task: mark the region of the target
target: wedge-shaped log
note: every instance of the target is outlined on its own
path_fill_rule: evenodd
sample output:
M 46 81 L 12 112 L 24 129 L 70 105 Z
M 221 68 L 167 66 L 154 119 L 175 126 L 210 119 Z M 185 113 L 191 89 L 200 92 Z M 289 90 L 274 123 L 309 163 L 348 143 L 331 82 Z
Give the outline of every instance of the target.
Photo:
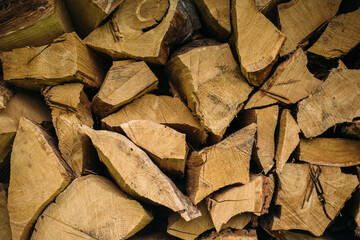
M 312 139 L 301 139 L 299 147 L 299 159 L 306 162 L 313 164 L 329 166 L 343 167 L 354 166 L 360 164 L 360 140 L 355 140 L 336 138 L 314 138 Z
M 292 1 L 278 5 L 278 9 L 279 19 L 281 27 L 281 31 L 286 35 L 286 40 L 280 52 L 280 56 L 283 56 L 295 50 L 302 41 L 321 25 L 329 20 L 337 13 L 341 0 L 303 0 L 305 1 L 292 0 Z
M 297 121 L 299 126 L 306 138 L 309 138 L 317 136 L 324 132 L 329 128 L 338 123 L 347 122 L 351 122 L 356 117 L 360 117 L 360 101 L 358 95 L 360 91 L 360 70 L 339 69 L 339 68 L 331 71 L 328 77 L 323 84 L 322 84 L 305 99 L 299 102 L 298 106 Z
M 300 130 L 296 122 L 288 109 L 284 109 L 281 114 L 279 130 L 279 134 L 278 138 L 275 158 L 276 162 L 276 173 L 280 174 L 285 164 L 289 159 L 290 156 L 300 142 L 299 134 Z
M 321 36 L 315 43 L 308 51 L 315 54 L 320 55 L 326 58 L 336 58 L 341 57 L 345 55 L 352 49 L 359 44 L 360 40 L 360 9 L 349 13 L 343 14 L 336 16 L 332 19 L 330 21 L 324 32 Z
M 254 152 L 254 159 L 258 168 L 266 174 L 270 171 L 274 164 L 275 146 L 275 132 L 278 120 L 279 111 L 279 107 L 276 105 L 261 109 L 257 109 L 247 110 L 241 113 L 238 119 L 241 121 L 241 126 L 246 126 L 253 123 L 257 124 L 256 140 Z
M 225 229 L 219 233 L 217 232 L 212 232 L 203 237 L 199 238 L 199 240 L 257 240 L 258 238 L 255 230 L 237 230 Z
M 158 96 L 151 94 L 147 94 L 142 97 L 134 101 L 115 113 L 101 120 L 102 128 L 115 131 L 118 130 L 121 124 L 126 123 L 132 120 L 148 120 L 156 123 L 160 123 L 171 127 L 182 133 L 186 133 L 191 143 L 198 143 L 196 144 L 204 143 L 207 137 L 207 133 L 203 130 L 198 121 L 191 113 L 191 112 L 180 99 L 167 96 Z
M 56 201 L 47 207 L 37 222 L 31 239 L 37 240 L 48 239 L 79 239 L 79 235 L 85 235 L 84 239 L 127 239 L 148 224 L 154 217 L 136 201 L 130 198 L 125 194 L 113 183 L 109 180 L 103 177 L 95 175 L 88 175 L 74 180 L 56 199 Z
M 12 240 L 10 224 L 9 215 L 7 207 L 7 199 L 8 199 L 5 185 L 1 184 L 0 185 L 0 235 L 3 240 Z
M 320 167 L 316 165 L 304 164 L 298 164 L 286 163 L 279 177 L 279 184 L 280 188 L 277 194 L 275 204 L 281 206 L 281 212 L 274 216 L 271 230 L 285 230 L 296 229 L 308 231 L 316 236 L 321 236 L 329 224 L 338 214 L 353 191 L 355 190 L 359 183 L 357 176 L 342 173 L 340 167 Z
M 239 214 L 247 212 L 251 212 L 257 215 L 261 215 L 267 212 L 268 207 L 269 209 L 270 201 L 265 201 L 269 194 L 269 190 L 267 186 L 268 179 L 261 175 L 252 177 L 250 182 L 240 186 L 230 186 L 217 192 L 216 192 L 206 199 L 207 204 L 210 214 L 212 220 L 217 231 L 220 231 L 223 225 L 229 221 L 233 217 Z
M 179 212 L 183 218 L 187 221 L 200 216 L 200 211 L 191 202 L 176 186 L 151 160 L 141 149 L 124 136 L 113 132 L 102 130 L 97 131 L 83 125 L 82 129 L 88 135 L 96 148 L 101 161 L 104 163 L 117 184 L 126 192 L 134 197 L 144 199 L 156 204 L 165 206 L 176 212 Z
M 234 133 L 218 144 L 205 148 L 198 152 L 194 150 L 188 160 L 187 165 L 187 191 L 192 202 L 196 204 L 210 194 L 225 186 L 237 183 L 246 183 L 250 181 L 249 169 L 250 159 L 255 138 L 256 124 L 252 124 Z
M 322 82 L 312 75 L 307 68 L 307 57 L 302 49 L 298 49 L 290 58 L 278 66 L 274 73 L 250 99 L 244 108 L 247 109 L 265 106 L 280 102 L 287 104 L 293 104 L 306 97 L 319 86 Z
M 114 112 L 124 105 L 136 99 L 153 90 L 157 87 L 158 82 L 157 78 L 146 64 L 145 62 L 130 62 L 127 60 L 122 61 L 115 61 L 107 74 L 103 83 L 99 91 L 92 100 L 92 108 L 95 114 L 96 114 L 102 118 Z
M 0 79 L 0 109 L 4 109 L 6 107 L 8 102 L 13 95 L 13 91 L 7 86 L 5 82 Z
M 189 150 L 185 138 L 185 134 L 180 133 L 164 125 L 145 120 L 133 120 L 126 123 L 120 125 L 120 126 L 130 140 L 147 152 L 150 157 L 157 165 L 161 170 L 168 174 L 180 177 L 184 177 L 185 164 Z
M 113 16 L 107 23 L 91 32 L 85 39 L 86 44 L 95 49 L 109 55 L 114 59 L 120 59 L 131 58 L 145 61 L 157 64 L 165 64 L 169 53 L 169 46 L 180 43 L 192 34 L 193 30 L 193 18 L 196 18 L 196 13 L 190 11 L 187 4 L 178 0 L 146 0 L 142 1 L 124 0 Z
M 13 240 L 29 238 L 30 231 L 38 217 L 45 208 L 61 191 L 65 189 L 72 179 L 72 173 L 60 155 L 55 146 L 54 140 L 43 130 L 37 125 L 31 121 L 25 118 L 21 118 L 11 154 L 11 165 L 10 180 L 8 196 L 8 206 L 12 236 Z
M 117 6 L 123 2 L 123 0 L 64 0 L 66 6 L 77 33 L 78 33 L 80 37 L 84 38 L 92 31 L 103 23 L 108 16 L 115 10 Z
M 54 39 L 66 32 L 72 32 L 72 27 L 63 2 L 60 0 L 36 0 L 34 1 L 3 1 L 0 4 L 0 51 L 8 51 L 14 48 L 18 48 L 28 46 L 39 46 L 50 43 Z
M 63 35 L 56 39 L 50 44 L 39 47 L 28 47 L 15 49 L 9 52 L 2 52 L 2 58 L 4 80 L 19 86 L 32 89 L 39 89 L 44 85 L 55 85 L 70 82 L 82 82 L 87 87 L 98 88 L 100 87 L 105 75 L 104 61 L 88 48 L 75 33 L 69 33 Z
M 284 34 L 279 31 L 257 8 L 253 0 L 236 0 L 232 2 L 231 13 L 233 28 L 235 39 L 235 46 L 241 67 L 241 71 L 250 83 L 258 87 L 266 78 L 270 72 L 276 60 L 281 47 L 285 39 Z
M 230 123 L 241 109 L 243 105 L 242 103 L 246 100 L 252 89 L 242 76 L 239 68 L 232 54 L 228 44 L 198 47 L 177 55 L 168 62 L 166 66 L 166 71 L 171 83 L 178 92 L 182 93 L 182 97 L 186 99 L 187 104 L 194 114 L 198 117 L 203 128 L 214 134 L 217 138 L 221 139 L 227 128 Z

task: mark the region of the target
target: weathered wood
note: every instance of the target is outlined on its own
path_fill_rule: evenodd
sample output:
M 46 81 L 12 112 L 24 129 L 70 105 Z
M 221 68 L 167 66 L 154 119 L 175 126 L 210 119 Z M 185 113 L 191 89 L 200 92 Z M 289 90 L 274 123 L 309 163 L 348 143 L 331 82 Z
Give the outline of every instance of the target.
M 205 46 L 192 49 L 178 54 L 169 61 L 166 66 L 166 71 L 172 85 L 182 96 L 186 101 L 188 106 L 200 121 L 203 128 L 214 134 L 216 138 L 221 139 L 227 128 L 230 123 L 241 109 L 243 105 L 242 103 L 246 100 L 252 89 L 242 76 L 239 68 L 231 52 L 229 45 L 227 43 L 221 45 Z
M 192 18 L 196 18 L 196 13 L 192 12 L 185 3 L 178 0 L 146 0 L 142 1 L 124 0 L 110 20 L 104 25 L 96 29 L 86 37 L 85 41 L 89 46 L 110 56 L 114 59 L 122 59 L 131 58 L 145 61 L 157 64 L 165 64 L 169 53 L 169 46 L 181 43 L 192 34 L 193 29 L 199 26 L 193 26 L 193 22 Z
M 279 102 L 287 104 L 293 104 L 306 97 L 319 86 L 322 82 L 314 77 L 309 71 L 307 67 L 307 57 L 302 49 L 298 49 L 290 58 L 278 66 L 274 73 L 250 99 L 244 109 L 248 109 L 270 105 Z
M 12 240 L 10 224 L 9 215 L 7 207 L 7 198 L 8 200 L 6 189 L 4 186 L 5 185 L 0 184 L 0 235 L 2 240 Z
M 258 240 L 257 235 L 255 230 L 237 230 L 225 229 L 219 233 L 215 232 L 210 233 L 203 237 L 199 238 L 199 240 Z
M 339 15 L 330 20 L 329 23 L 324 32 L 320 37 L 308 51 L 315 54 L 320 55 L 326 58 L 335 58 L 342 57 L 348 53 L 352 49 L 358 45 L 360 41 L 360 9 L 349 13 Z
M 185 134 L 180 133 L 164 125 L 145 120 L 133 120 L 120 125 L 121 129 L 125 132 L 126 136 L 136 144 L 147 152 L 149 156 L 157 165 L 161 170 L 168 174 L 180 177 L 184 177 L 185 164 L 189 150 L 185 138 Z
M 247 212 L 251 212 L 257 215 L 261 215 L 267 212 L 268 207 L 269 209 L 270 201 L 266 202 L 265 199 L 269 193 L 269 189 L 267 187 L 267 183 L 269 180 L 265 177 L 260 175 L 252 177 L 251 181 L 243 185 L 239 186 L 231 186 L 214 193 L 206 199 L 207 204 L 210 214 L 212 220 L 217 231 L 219 232 L 223 225 L 236 215 Z
M 82 82 L 86 87 L 99 88 L 105 76 L 105 70 L 104 61 L 88 48 L 75 33 L 69 33 L 63 35 L 56 39 L 50 44 L 39 47 L 28 47 L 15 49 L 9 52 L 2 52 L 2 58 L 4 80 L 19 86 L 32 89 L 39 89 L 44 85 L 55 85 L 70 82 Z
M 231 13 L 234 34 L 235 36 L 235 46 L 241 67 L 241 70 L 244 75 L 251 84 L 258 86 L 264 81 L 270 72 L 276 60 L 280 49 L 285 39 L 284 34 L 279 31 L 257 8 L 253 0 L 239 1 L 241 0 L 236 0 L 232 2 Z
M 13 95 L 13 91 L 8 87 L 7 86 L 5 82 L 0 79 L 0 110 L 6 108 L 8 102 Z
M 199 144 L 205 142 L 207 135 L 200 125 L 197 119 L 192 115 L 190 111 L 180 99 L 167 96 L 158 96 L 151 94 L 147 94 L 142 97 L 134 101 L 115 113 L 101 120 L 102 128 L 115 131 L 118 129 L 121 124 L 134 120 L 148 120 L 156 123 L 160 123 L 171 127 L 180 132 L 187 134 L 191 143 L 195 143 Z
M 127 60 L 123 61 L 115 61 L 107 74 L 103 83 L 99 91 L 92 100 L 92 108 L 95 114 L 96 114 L 102 118 L 114 112 L 124 105 L 136 99 L 153 90 L 157 87 L 158 82 L 157 78 L 146 64 L 145 62 L 131 62 Z
M 279 107 L 276 105 L 261 109 L 257 109 L 247 110 L 241 113 L 238 119 L 241 121 L 241 126 L 246 126 L 252 123 L 256 123 L 257 125 L 256 139 L 255 143 L 254 156 L 253 156 L 256 163 L 260 170 L 266 174 L 270 171 L 274 164 L 275 146 L 275 130 L 277 125 L 279 112 Z
M 179 212 L 186 221 L 200 216 L 200 211 L 191 202 L 176 186 L 151 160 L 144 152 L 133 143 L 125 137 L 117 133 L 103 130 L 97 131 L 85 126 L 81 128 L 89 137 L 96 148 L 101 161 L 104 163 L 117 184 L 127 193 L 135 197 L 148 200 L 148 201 L 165 206 L 176 212 Z
M 205 148 L 198 152 L 194 150 L 188 160 L 187 165 L 187 192 L 191 200 L 195 205 L 210 194 L 221 188 L 231 184 L 240 183 L 244 184 L 250 181 L 249 169 L 250 165 L 250 158 L 254 141 L 255 140 L 256 124 L 252 124 L 234 133 L 218 144 Z
M 276 173 L 280 174 L 285 164 L 289 159 L 290 156 L 300 142 L 299 134 L 300 130 L 295 120 L 291 115 L 290 110 L 284 109 L 281 114 L 279 130 L 279 133 L 275 158 L 276 164 Z
M 149 223 L 154 217 L 136 201 L 130 198 L 118 189 L 116 185 L 109 180 L 103 177 L 94 175 L 88 175 L 88 176 L 77 178 L 57 197 L 55 202 L 48 206 L 39 218 L 35 226 L 35 230 L 31 238 L 32 240 L 53 239 L 123 239 L 128 238 L 137 232 Z
M 327 227 L 338 214 L 345 202 L 358 185 L 359 181 L 355 175 L 350 175 L 342 173 L 340 168 L 336 167 L 320 167 L 316 165 L 286 163 L 279 177 L 279 184 L 280 188 L 277 194 L 275 204 L 281 207 L 281 211 L 273 216 L 273 222 L 271 226 L 271 230 L 288 230 L 293 229 L 306 230 L 316 236 L 321 236 Z
M 51 137 L 36 124 L 25 118 L 21 118 L 11 154 L 11 168 L 9 189 L 8 196 L 8 206 L 12 236 L 13 240 L 20 239 L 28 239 L 31 229 L 37 218 L 45 208 L 70 182 L 72 178 L 72 173 L 64 161 L 60 156 Z
M 292 1 L 278 5 L 278 9 L 279 19 L 281 27 L 281 31 L 286 35 L 286 39 L 283 46 L 280 51 L 280 56 L 283 56 L 295 50 L 302 41 L 321 25 L 329 20 L 337 13 L 341 0 L 303 0 L 305 1 L 292 0 Z
M 300 128 L 306 137 L 309 138 L 317 136 L 326 131 L 328 128 L 333 126 L 338 123 L 347 122 L 351 122 L 356 117 L 360 117 L 360 101 L 358 95 L 360 91 L 360 70 L 338 69 L 331 70 L 331 71 L 328 77 L 323 84 L 322 84 L 305 99 L 299 102 L 298 106 L 297 121 Z
M 360 164 L 360 140 L 355 140 L 336 138 L 314 138 L 312 139 L 301 139 L 299 147 L 299 159 L 306 162 L 313 164 L 328 166 L 344 167 L 353 166 Z
M 70 20 L 68 16 L 64 5 L 61 0 L 45 0 L 23 1 L 19 1 L 5 0 L 0 3 L 0 51 L 8 51 L 14 48 L 29 46 L 39 46 L 50 43 L 57 37 L 66 32 L 71 32 L 72 28 Z

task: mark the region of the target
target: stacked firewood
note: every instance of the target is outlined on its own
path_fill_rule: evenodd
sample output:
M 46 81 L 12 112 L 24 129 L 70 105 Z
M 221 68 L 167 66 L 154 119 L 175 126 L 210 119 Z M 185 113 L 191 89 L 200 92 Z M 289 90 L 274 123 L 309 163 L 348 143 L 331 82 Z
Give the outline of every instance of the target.
M 358 189 L 360 172 L 360 2 L 356 0 L 148 0 L 35 0 L 23 1 L 5 0 L 0 3 L 0 183 L 0 239 L 4 240 L 153 239 L 217 240 L 292 239 L 350 239 L 360 235 L 360 193 Z

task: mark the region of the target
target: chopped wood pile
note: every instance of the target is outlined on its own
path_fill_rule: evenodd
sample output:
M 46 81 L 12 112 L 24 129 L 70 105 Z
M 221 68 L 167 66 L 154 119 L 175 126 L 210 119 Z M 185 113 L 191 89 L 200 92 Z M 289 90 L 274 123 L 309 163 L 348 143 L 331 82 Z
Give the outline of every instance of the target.
M 360 0 L 40 0 L 19 1 L 5 0 L 0 2 L 0 240 L 76 240 L 80 239 L 183 240 L 328 239 L 360 239 L 360 127 Z

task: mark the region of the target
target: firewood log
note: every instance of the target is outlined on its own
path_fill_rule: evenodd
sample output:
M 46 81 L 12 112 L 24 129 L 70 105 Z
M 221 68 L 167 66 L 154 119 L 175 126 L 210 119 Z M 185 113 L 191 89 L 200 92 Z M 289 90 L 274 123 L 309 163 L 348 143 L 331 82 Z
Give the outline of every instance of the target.
M 259 11 L 265 15 L 266 17 L 272 21 L 274 21 L 276 16 L 277 16 L 277 5 L 285 1 L 283 0 L 254 0 L 255 3 Z
M 13 95 L 13 91 L 7 86 L 5 82 L 0 79 L 0 110 L 5 108 L 6 107 L 8 102 Z
M 276 62 L 279 51 L 285 39 L 284 34 L 277 29 L 257 8 L 253 0 L 236 0 L 232 2 L 231 13 L 235 39 L 235 46 L 241 67 L 241 71 L 250 83 L 258 87 L 266 78 L 270 72 L 274 63 Z
M 130 198 L 125 194 L 113 183 L 109 180 L 103 177 L 94 175 L 88 175 L 74 180 L 56 199 L 56 201 L 48 206 L 39 218 L 35 226 L 31 239 L 34 240 L 41 240 L 52 239 L 56 240 L 67 239 L 127 239 L 148 224 L 154 217 L 136 201 Z
M 13 149 L 11 155 L 11 165 L 10 180 L 8 196 L 8 206 L 12 236 L 13 240 L 22 239 L 29 239 L 29 235 L 36 220 L 45 208 L 61 191 L 65 189 L 72 179 L 73 175 L 71 171 L 61 157 L 55 146 L 54 140 L 43 130 L 37 125 L 24 117 L 20 119 L 19 126 L 14 142 Z
M 219 233 L 215 232 L 210 233 L 205 236 L 198 239 L 199 240 L 258 240 L 257 235 L 255 230 L 237 230 L 225 229 Z
M 8 51 L 17 48 L 28 46 L 41 46 L 52 42 L 56 38 L 64 33 L 72 31 L 71 23 L 64 4 L 61 0 L 46 0 L 24 1 L 12 1 L 7 0 L 0 3 L 0 51 Z
M 9 215 L 7 207 L 7 198 L 8 200 L 7 194 L 6 187 L 4 184 L 0 184 L 0 233 L 1 239 L 6 240 L 12 240 L 10 224 Z

